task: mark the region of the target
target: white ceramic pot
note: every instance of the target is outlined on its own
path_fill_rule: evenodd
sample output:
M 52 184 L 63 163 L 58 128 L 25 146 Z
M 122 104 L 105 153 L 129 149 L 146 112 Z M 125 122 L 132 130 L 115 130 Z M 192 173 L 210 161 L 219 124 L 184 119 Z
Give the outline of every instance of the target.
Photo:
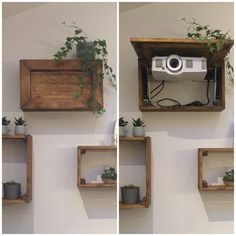
M 6 125 L 2 125 L 2 133 L 3 135 L 7 135 L 8 133 L 8 126 Z
M 119 136 L 125 136 L 125 127 L 123 126 L 119 126 Z
M 25 135 L 26 130 L 25 132 L 25 126 L 20 125 L 16 125 L 15 128 L 15 134 Z
M 138 137 L 144 137 L 145 136 L 145 132 L 144 127 L 133 127 L 133 136 Z

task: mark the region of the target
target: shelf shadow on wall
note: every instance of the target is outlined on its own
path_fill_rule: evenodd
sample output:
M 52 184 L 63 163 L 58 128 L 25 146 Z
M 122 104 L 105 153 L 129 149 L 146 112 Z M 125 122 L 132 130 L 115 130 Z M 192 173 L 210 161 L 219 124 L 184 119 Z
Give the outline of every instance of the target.
M 115 189 L 81 189 L 80 191 L 81 197 L 83 201 L 84 207 L 86 211 L 89 220 L 90 219 L 116 219 L 117 213 L 117 202 L 116 200 L 117 198 Z
M 200 194 L 209 222 L 222 222 L 233 221 L 234 219 L 234 195 L 233 191 L 213 191 L 211 192 L 201 192 Z
M 222 125 L 223 123 L 222 117 L 220 112 L 215 113 L 211 112 L 204 112 L 200 113 L 190 112 L 170 112 L 172 113 L 159 112 L 150 114 L 149 112 L 145 113 L 142 113 L 142 117 L 146 124 L 146 132 L 167 132 L 169 136 L 180 138 L 201 139 L 208 139 L 213 137 L 222 139 L 222 136 L 226 138 L 233 138 L 234 136 L 233 129 L 234 125 L 232 121 L 227 121 L 227 127 L 224 125 Z

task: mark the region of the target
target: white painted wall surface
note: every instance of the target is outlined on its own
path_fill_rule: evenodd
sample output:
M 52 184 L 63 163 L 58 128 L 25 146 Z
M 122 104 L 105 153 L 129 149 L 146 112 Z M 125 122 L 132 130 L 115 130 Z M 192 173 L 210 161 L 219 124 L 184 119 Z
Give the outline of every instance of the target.
M 104 81 L 104 104 L 107 111 L 102 117 L 97 118 L 90 112 L 28 112 L 23 114 L 29 125 L 27 132 L 33 136 L 33 199 L 30 204 L 19 206 L 3 206 L 3 233 L 116 233 L 116 190 L 87 190 L 79 191 L 76 184 L 76 149 L 78 145 L 111 145 L 112 139 L 114 122 L 116 118 L 116 91 L 108 81 Z M 116 3 L 47 3 L 6 17 L 3 21 L 3 111 L 11 120 L 15 116 L 22 115 L 20 108 L 19 71 L 19 59 L 50 59 L 55 52 L 64 44 L 66 36 L 74 32 L 63 26 L 60 22 L 74 20 L 85 31 L 89 39 L 94 40 L 99 38 L 107 40 L 108 56 L 108 62 L 116 72 Z M 70 56 L 75 58 L 75 48 Z M 11 7 L 16 7 L 13 2 Z
M 217 192 L 200 194 L 197 187 L 197 148 L 202 147 L 233 147 L 233 87 L 231 82 L 226 78 L 226 107 L 225 111 L 211 113 L 207 112 L 201 113 L 179 112 L 159 113 L 140 113 L 138 106 L 138 69 L 137 56 L 129 40 L 130 37 L 166 37 L 181 38 L 186 36 L 186 26 L 182 23 L 181 18 L 185 17 L 189 19 L 196 18 L 201 24 L 208 24 L 226 31 L 230 30 L 230 34 L 233 35 L 233 3 L 152 3 L 132 10 L 124 11 L 120 14 L 120 116 L 124 116 L 129 122 L 128 129 L 131 136 L 131 117 L 142 117 L 146 123 L 146 134 L 152 138 L 152 204 L 148 210 L 127 210 L 121 213 L 120 229 L 122 233 L 142 232 L 164 233 L 233 233 L 233 192 Z M 233 60 L 233 49 L 230 56 Z M 182 93 L 189 98 L 188 93 Z

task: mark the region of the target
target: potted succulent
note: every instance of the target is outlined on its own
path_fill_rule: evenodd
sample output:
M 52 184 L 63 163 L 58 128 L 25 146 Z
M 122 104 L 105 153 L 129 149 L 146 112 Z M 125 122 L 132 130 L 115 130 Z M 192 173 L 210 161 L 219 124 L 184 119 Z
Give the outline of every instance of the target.
M 112 68 L 108 65 L 107 54 L 108 56 L 107 45 L 106 40 L 101 39 L 93 40 L 94 41 L 89 40 L 84 31 L 76 25 L 76 23 L 72 21 L 71 24 L 65 23 L 67 22 L 62 22 L 65 26 L 74 29 L 73 35 L 67 37 L 64 45 L 53 55 L 53 59 L 58 63 L 64 59 L 73 48 L 75 45 L 77 49 L 77 57 L 81 59 L 81 65 L 83 70 L 89 72 L 89 76 L 93 74 L 100 70 L 101 61 L 103 65 L 103 70 L 98 75 L 98 79 L 102 80 L 106 78 L 110 81 L 111 85 L 116 88 L 116 77 L 114 73 Z M 100 115 L 104 113 L 106 109 L 101 109 L 99 104 L 95 97 L 93 93 L 88 100 L 88 104 L 93 113 Z M 74 93 L 74 99 L 80 99 L 81 92 L 86 86 L 83 81 L 83 76 L 80 79 L 80 85 L 78 89 Z M 94 82 L 94 86 L 98 86 L 96 85 L 99 84 Z
M 228 186 L 233 187 L 234 185 L 234 169 L 229 170 L 231 171 L 225 172 L 225 177 L 224 175 L 223 180 L 226 186 Z
M 11 181 L 9 182 L 3 183 L 4 197 L 6 199 L 16 199 L 20 198 L 21 194 L 21 184 L 19 183 L 13 182 L 15 181 Z
M 7 120 L 7 118 L 5 115 L 2 119 L 2 134 L 6 135 L 7 133 L 8 135 L 8 125 L 10 124 L 10 120 Z
M 139 187 L 134 185 L 130 185 L 132 184 L 125 186 L 121 187 L 121 191 L 122 203 L 127 204 L 135 204 L 139 202 L 140 200 L 139 191 Z
M 136 121 L 133 117 L 133 136 L 142 137 L 144 137 L 145 136 L 145 132 L 144 127 L 145 127 L 144 122 L 141 118 L 136 119 Z
M 125 122 L 124 117 L 120 117 L 122 118 L 119 118 L 119 136 L 125 136 L 126 131 L 125 128 L 125 127 L 128 123 L 128 121 L 126 121 Z
M 27 124 L 25 120 L 21 117 L 17 119 L 16 117 L 14 122 L 15 124 L 15 134 L 23 134 L 24 136 L 25 132 L 26 134 L 25 127 Z
M 104 172 L 101 177 L 102 177 L 103 182 L 106 183 L 115 183 L 117 178 L 117 174 L 115 168 L 111 167 L 108 167 L 108 168 L 104 170 Z

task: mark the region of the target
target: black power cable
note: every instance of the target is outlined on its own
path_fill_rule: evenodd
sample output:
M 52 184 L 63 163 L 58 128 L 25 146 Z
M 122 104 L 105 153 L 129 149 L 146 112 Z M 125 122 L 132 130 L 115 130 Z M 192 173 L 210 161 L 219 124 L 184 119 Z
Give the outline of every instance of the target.
M 176 103 L 177 104 L 172 106 L 199 106 L 208 105 L 210 101 L 209 96 L 209 89 L 210 79 L 208 79 L 207 84 L 206 94 L 207 98 L 207 102 L 205 103 L 203 103 L 197 100 L 187 104 L 183 105 L 178 101 L 174 99 L 170 98 L 164 98 L 157 101 L 156 100 L 156 104 L 162 107 L 165 107 L 159 104 L 159 103 L 163 101 L 171 101 Z M 163 80 L 161 84 L 160 84 L 150 92 L 153 93 L 156 89 L 160 88 L 160 89 L 156 94 L 151 97 L 152 100 L 155 97 L 164 89 L 165 85 L 165 81 Z

